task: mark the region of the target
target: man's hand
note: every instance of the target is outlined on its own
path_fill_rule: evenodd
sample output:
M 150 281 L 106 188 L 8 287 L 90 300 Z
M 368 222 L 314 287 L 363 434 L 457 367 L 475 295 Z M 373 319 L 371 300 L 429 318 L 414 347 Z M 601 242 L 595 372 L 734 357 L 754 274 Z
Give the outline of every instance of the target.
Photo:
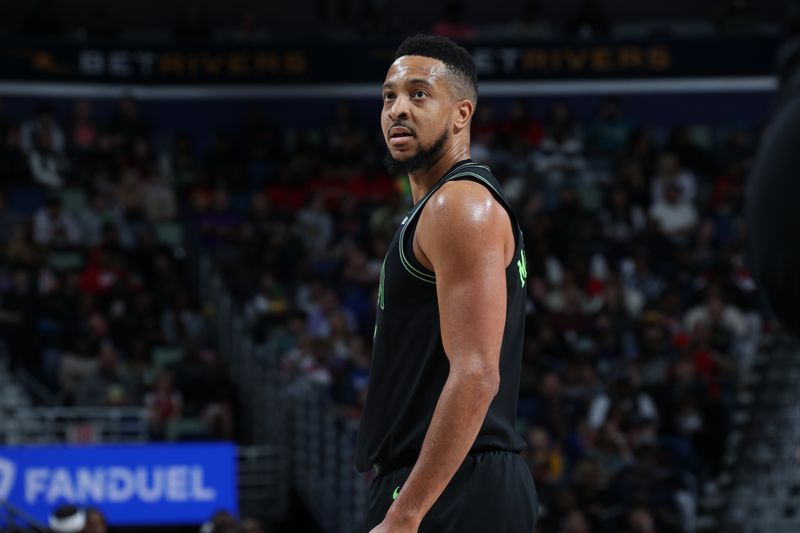
M 370 531 L 370 533 L 417 533 L 419 524 L 419 521 L 408 518 L 403 518 L 393 514 L 391 508 L 385 518 L 381 523 Z

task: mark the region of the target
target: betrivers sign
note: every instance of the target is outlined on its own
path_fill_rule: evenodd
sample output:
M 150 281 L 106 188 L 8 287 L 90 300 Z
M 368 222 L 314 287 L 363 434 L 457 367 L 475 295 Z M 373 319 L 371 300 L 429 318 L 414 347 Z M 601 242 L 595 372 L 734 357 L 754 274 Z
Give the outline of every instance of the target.
M 43 519 L 54 506 L 64 503 L 100 507 L 105 511 L 111 523 L 122 524 L 192 523 L 204 520 L 216 509 L 225 508 L 236 512 L 235 448 L 229 444 L 216 445 L 144 445 L 87 447 L 26 447 L 0 448 L 0 501 L 6 500 Z

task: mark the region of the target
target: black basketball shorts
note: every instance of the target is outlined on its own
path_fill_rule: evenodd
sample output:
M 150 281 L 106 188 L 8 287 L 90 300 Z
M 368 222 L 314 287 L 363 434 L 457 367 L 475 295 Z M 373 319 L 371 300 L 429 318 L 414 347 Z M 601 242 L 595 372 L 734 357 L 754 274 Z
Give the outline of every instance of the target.
M 418 533 L 534 533 L 538 509 L 537 495 L 530 471 L 518 453 L 504 451 L 488 451 L 469 454 L 441 495 L 421 522 Z M 403 486 L 411 471 L 412 467 L 403 467 L 376 477 L 370 486 L 365 513 L 365 533 L 369 532 L 383 520 L 396 495 L 403 491 Z

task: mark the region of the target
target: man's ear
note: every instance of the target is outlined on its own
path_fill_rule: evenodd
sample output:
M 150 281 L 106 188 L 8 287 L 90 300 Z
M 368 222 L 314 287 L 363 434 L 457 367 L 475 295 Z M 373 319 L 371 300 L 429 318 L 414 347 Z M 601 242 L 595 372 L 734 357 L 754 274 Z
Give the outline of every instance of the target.
M 474 103 L 468 99 L 463 99 L 458 101 L 455 108 L 453 120 L 455 131 L 457 133 L 463 129 L 469 127 L 470 121 L 474 111 Z

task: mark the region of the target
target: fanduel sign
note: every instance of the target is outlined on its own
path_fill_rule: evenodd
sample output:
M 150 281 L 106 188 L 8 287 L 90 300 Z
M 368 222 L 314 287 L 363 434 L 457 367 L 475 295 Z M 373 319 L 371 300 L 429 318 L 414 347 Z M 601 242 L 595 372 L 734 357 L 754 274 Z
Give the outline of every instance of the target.
M 0 500 L 7 500 L 44 521 L 53 507 L 66 502 L 82 506 L 96 506 L 104 510 L 111 524 L 186 524 L 203 522 L 218 508 L 236 512 L 236 460 L 235 447 L 227 444 L 203 445 L 140 445 L 73 447 L 0 447 Z

